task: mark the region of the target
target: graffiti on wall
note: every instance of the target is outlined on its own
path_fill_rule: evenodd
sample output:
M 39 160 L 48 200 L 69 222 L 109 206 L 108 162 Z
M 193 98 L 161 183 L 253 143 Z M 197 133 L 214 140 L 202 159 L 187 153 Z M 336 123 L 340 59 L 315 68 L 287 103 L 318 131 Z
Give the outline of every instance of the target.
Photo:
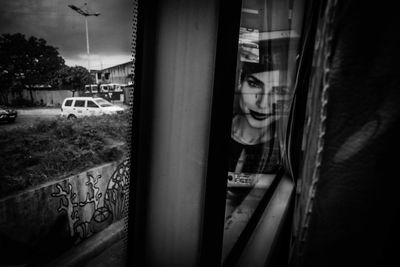
M 63 212 L 67 213 L 70 233 L 76 244 L 80 242 L 93 234 L 102 230 L 113 222 L 123 218 L 125 215 L 125 203 L 127 199 L 129 187 L 129 162 L 126 160 L 121 163 L 110 177 L 106 178 L 100 173 L 87 172 L 84 183 L 65 181 L 61 183 L 56 184 L 56 191 L 51 194 L 52 197 L 59 198 L 59 204 L 57 210 L 59 213 Z

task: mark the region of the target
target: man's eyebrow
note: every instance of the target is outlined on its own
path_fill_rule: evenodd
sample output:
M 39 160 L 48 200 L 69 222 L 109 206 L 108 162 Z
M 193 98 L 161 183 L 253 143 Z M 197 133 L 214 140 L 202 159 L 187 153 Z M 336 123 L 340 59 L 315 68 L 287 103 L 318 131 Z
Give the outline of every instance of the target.
M 260 85 L 264 85 L 264 82 L 263 82 L 254 76 L 253 75 L 249 75 L 248 74 L 247 79 L 250 79 L 251 78 L 253 83 L 254 81 L 255 83 Z

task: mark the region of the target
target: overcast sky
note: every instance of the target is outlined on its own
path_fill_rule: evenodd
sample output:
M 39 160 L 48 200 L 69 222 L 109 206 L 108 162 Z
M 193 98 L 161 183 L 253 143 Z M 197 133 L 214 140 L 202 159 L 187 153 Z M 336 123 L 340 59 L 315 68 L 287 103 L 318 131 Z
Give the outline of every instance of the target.
M 101 14 L 100 16 L 92 16 L 88 17 L 89 38 L 90 48 L 90 63 L 91 69 L 100 69 L 127 62 L 131 59 L 131 48 L 133 0 L 0 0 L 0 34 L 9 33 L 23 33 L 28 37 L 33 36 L 45 39 L 49 45 L 57 47 L 59 52 L 69 66 L 79 65 L 87 68 L 88 64 L 86 50 L 86 44 L 85 21 L 84 17 L 68 7 L 71 4 L 83 8 L 84 4 L 88 2 L 89 12 L 97 12 Z

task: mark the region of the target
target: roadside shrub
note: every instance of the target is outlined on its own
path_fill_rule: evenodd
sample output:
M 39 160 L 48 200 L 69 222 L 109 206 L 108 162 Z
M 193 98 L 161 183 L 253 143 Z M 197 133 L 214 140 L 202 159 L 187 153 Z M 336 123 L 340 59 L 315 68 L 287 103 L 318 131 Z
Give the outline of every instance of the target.
M 16 129 L 8 131 L 0 131 L 0 179 L 0 198 L 27 188 L 82 172 L 86 169 L 108 162 L 119 160 L 127 156 L 128 152 L 126 143 L 129 126 L 129 114 L 123 114 L 123 116 L 113 115 L 79 118 L 75 120 L 69 120 L 62 118 L 54 120 L 41 120 L 29 127 Z
M 61 138 L 62 139 L 66 138 L 70 136 L 73 136 L 74 132 L 73 125 L 73 121 L 69 120 L 67 120 L 63 123 L 60 123 L 58 127 L 55 130 L 54 128 L 54 133 L 57 138 Z

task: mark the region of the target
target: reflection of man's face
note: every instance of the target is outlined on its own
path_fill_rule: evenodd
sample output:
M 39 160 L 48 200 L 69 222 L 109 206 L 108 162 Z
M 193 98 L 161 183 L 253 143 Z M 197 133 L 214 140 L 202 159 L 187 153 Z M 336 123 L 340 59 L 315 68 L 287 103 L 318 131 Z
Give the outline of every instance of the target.
M 275 111 L 272 110 L 277 101 L 277 95 L 275 95 L 275 89 L 279 87 L 279 73 L 278 69 L 273 71 L 269 71 L 250 74 L 245 77 L 240 86 L 240 106 L 243 114 L 250 125 L 255 128 L 261 128 L 267 126 L 276 119 Z

